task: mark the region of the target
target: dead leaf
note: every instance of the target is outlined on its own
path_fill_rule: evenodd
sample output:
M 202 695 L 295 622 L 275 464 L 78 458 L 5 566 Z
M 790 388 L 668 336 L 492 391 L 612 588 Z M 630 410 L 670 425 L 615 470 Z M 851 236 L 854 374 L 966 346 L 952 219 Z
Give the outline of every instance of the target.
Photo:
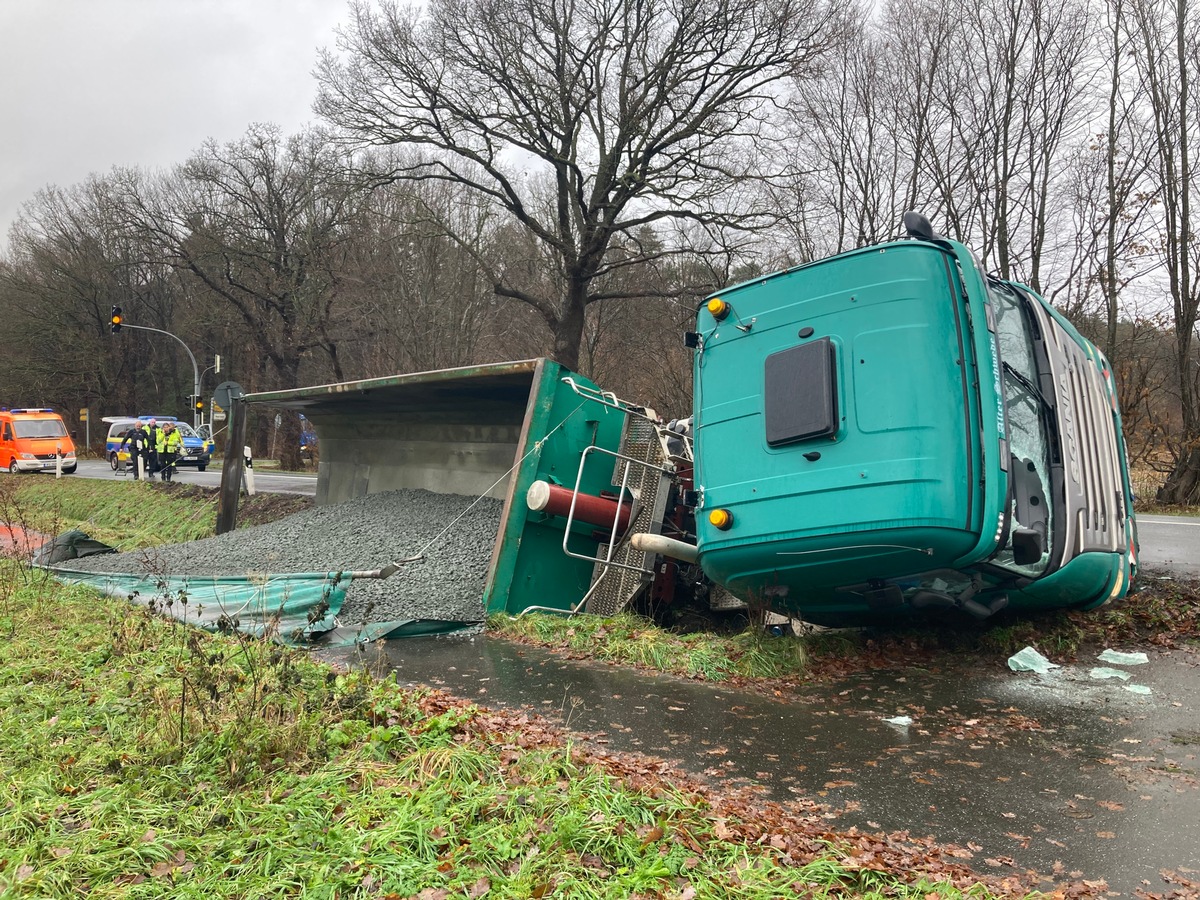
M 150 869 L 150 876 L 157 878 L 166 876 L 176 867 L 172 859 L 155 863 Z
M 660 826 L 656 825 L 645 832 L 640 843 L 644 847 L 650 844 L 655 843 L 663 838 L 664 834 L 664 829 Z

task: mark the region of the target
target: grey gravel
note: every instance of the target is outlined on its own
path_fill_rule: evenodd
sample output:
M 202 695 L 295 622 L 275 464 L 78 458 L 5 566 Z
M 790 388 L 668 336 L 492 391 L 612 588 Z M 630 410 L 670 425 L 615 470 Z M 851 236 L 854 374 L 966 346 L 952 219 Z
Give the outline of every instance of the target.
M 402 566 L 397 573 L 384 580 L 355 580 L 349 588 L 338 620 L 345 624 L 411 619 L 475 622 L 485 618 L 482 598 L 502 509 L 501 501 L 416 490 L 400 490 L 373 494 L 335 505 L 315 507 L 269 524 L 236 530 L 216 537 L 141 551 L 95 556 L 64 563 L 65 568 L 98 572 L 159 574 L 167 576 L 226 576 L 380 569 L 392 561 L 424 553 L 424 560 Z

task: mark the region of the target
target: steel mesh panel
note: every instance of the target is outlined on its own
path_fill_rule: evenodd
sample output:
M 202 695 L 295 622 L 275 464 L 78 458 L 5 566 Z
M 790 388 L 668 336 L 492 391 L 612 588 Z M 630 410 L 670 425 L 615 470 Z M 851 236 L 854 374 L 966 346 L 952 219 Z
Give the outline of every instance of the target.
M 721 586 L 715 584 L 710 588 L 709 601 L 709 608 L 714 611 L 725 611 L 738 610 L 747 608 L 746 602 L 737 597 Z
M 628 485 L 638 499 L 638 511 L 631 525 L 631 532 L 659 532 L 670 486 L 670 479 L 661 470 L 665 457 L 654 426 L 645 419 L 628 416 L 619 454 L 645 462 L 650 466 L 630 464 Z M 627 541 L 614 555 L 613 562 L 637 567 L 640 571 L 612 566 L 586 603 L 586 612 L 601 615 L 612 615 L 628 606 L 651 577 L 654 555 L 636 550 Z M 620 486 L 624 473 L 625 460 L 617 459 L 614 468 L 613 485 Z M 606 567 L 601 563 L 596 563 L 591 581 L 594 585 Z M 603 544 L 598 549 L 598 556 L 607 557 L 609 545 Z

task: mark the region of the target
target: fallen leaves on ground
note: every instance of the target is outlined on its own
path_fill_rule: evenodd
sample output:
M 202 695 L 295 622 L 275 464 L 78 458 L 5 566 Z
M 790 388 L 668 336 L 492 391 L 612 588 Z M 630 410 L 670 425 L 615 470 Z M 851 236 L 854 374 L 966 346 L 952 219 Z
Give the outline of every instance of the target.
M 570 751 L 575 764 L 598 766 L 629 788 L 652 796 L 681 791 L 693 797 L 697 808 L 706 809 L 714 838 L 743 843 L 749 848 L 770 848 L 779 864 L 799 866 L 827 855 L 832 847 L 847 867 L 943 880 L 963 889 L 981 883 L 1000 896 L 1028 893 L 1038 887 L 1045 889 L 1045 878 L 1029 870 L 1005 875 L 985 875 L 961 861 L 975 858 L 976 852 L 904 832 L 868 833 L 852 828 L 840 832 L 829 828 L 829 807 L 806 798 L 784 803 L 765 801 L 759 788 L 740 786 L 719 788 L 658 758 L 607 750 L 587 740 L 588 735 L 576 735 Z M 443 692 L 432 692 L 420 700 L 424 712 L 433 718 L 453 709 L 463 713 L 461 739 L 481 738 L 513 747 L 514 755 L 517 749 L 566 747 L 565 734 L 551 721 L 525 711 L 476 708 L 470 716 L 471 702 Z M 1107 886 L 1101 882 L 1072 881 L 1057 885 L 1054 896 L 1069 900 L 1104 896 Z M 670 835 L 672 840 L 694 840 L 691 835 L 669 831 L 658 823 L 638 833 L 646 846 Z M 986 861 L 987 866 L 1015 868 L 1015 860 L 1006 856 L 991 856 Z

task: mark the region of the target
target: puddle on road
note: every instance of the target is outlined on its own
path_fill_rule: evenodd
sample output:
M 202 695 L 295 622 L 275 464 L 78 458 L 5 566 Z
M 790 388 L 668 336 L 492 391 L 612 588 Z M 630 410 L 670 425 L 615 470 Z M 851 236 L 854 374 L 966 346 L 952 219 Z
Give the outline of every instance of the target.
M 1003 873 L 1008 865 L 1062 878 L 1105 879 L 1112 890 L 1128 895 L 1138 888 L 1162 889 L 1159 870 L 1200 869 L 1200 791 L 1197 787 L 1200 746 L 1186 738 L 1196 730 L 1195 710 L 1200 699 L 1200 668 L 1194 658 L 1167 655 L 1135 669 L 1134 680 L 1152 689 L 1149 697 L 1124 691 L 1120 680 L 1089 680 L 1090 660 L 1043 676 L 993 669 L 879 671 L 805 689 L 803 696 L 780 699 L 663 676 L 643 675 L 600 664 L 565 661 L 545 651 L 479 636 L 473 639 L 422 639 L 367 646 L 366 657 L 380 654 L 402 684 L 435 686 L 487 706 L 525 708 L 557 720 L 573 731 L 593 735 L 608 748 L 657 755 L 717 781 L 749 781 L 761 785 L 771 799 L 811 798 L 828 805 L 839 826 L 904 832 L 962 846 L 961 857 L 982 873 Z M 907 727 L 884 722 L 901 716 L 913 719 Z

